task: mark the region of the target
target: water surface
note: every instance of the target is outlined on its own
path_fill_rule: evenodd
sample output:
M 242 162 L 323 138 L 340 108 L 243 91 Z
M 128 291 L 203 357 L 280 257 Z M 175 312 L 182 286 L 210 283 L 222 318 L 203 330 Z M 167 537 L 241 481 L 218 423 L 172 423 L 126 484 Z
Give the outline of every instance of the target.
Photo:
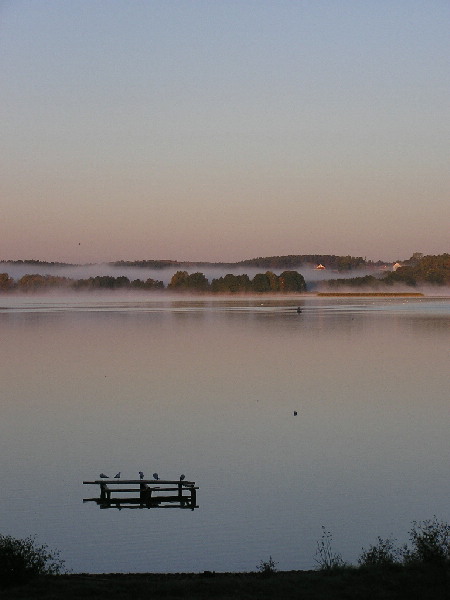
M 322 525 L 333 532 L 334 544 L 346 560 L 355 561 L 362 547 L 390 534 L 405 542 L 411 522 L 437 516 L 450 522 L 449 431 L 450 427 L 448 362 L 450 303 L 447 298 L 219 298 L 193 299 L 163 295 L 72 296 L 0 296 L 1 376 L 2 381 L 0 435 L 2 485 L 0 531 L 19 537 L 36 534 L 39 540 L 60 549 L 68 567 L 77 572 L 252 570 L 271 554 L 281 570 L 314 568 L 314 556 Z M 104 472 L 134 479 L 140 469 L 172 480 L 183 473 L 198 484 L 198 510 L 102 510 L 81 501 L 94 491 L 81 483 Z

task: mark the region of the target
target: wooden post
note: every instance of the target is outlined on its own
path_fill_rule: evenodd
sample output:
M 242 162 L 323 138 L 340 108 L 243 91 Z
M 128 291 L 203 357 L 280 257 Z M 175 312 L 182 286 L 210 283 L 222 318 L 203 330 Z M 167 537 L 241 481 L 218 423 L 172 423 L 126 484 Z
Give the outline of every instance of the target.
M 140 507 L 144 506 L 148 507 L 151 505 L 152 497 L 152 488 L 151 488 L 146 484 L 140 484 Z

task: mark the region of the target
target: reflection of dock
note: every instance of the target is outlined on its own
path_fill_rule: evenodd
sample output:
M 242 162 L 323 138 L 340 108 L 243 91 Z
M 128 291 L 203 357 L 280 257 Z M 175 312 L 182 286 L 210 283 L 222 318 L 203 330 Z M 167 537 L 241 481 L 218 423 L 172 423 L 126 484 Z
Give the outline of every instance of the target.
M 196 489 L 195 482 L 164 480 L 117 480 L 113 479 L 107 481 L 103 479 L 92 481 L 83 481 L 83 484 L 100 486 L 100 497 L 82 499 L 85 502 L 96 502 L 101 509 L 112 508 L 181 508 L 194 510 L 199 507 L 196 503 Z

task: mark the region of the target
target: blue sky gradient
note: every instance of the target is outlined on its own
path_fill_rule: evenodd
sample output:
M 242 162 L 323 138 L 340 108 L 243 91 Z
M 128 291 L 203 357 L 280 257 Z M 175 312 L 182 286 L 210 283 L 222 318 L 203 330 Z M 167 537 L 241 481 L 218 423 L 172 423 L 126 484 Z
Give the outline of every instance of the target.
M 300 0 L 296 1 L 152 0 L 8 0 L 0 2 L 0 112 L 2 145 L 1 182 L 0 259 L 35 259 L 81 263 L 117 260 L 158 259 L 233 261 L 257 256 L 318 253 L 348 254 L 384 260 L 407 258 L 415 251 L 433 254 L 449 251 L 450 191 L 450 2 L 442 0 Z

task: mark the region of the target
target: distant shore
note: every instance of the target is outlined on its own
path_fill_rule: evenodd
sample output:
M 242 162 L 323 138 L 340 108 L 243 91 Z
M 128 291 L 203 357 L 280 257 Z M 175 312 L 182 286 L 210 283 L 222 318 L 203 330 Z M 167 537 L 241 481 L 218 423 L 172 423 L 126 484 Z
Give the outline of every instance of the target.
M 336 297 L 422 297 L 426 294 L 422 293 L 410 292 L 317 292 L 316 294 L 317 296 Z

